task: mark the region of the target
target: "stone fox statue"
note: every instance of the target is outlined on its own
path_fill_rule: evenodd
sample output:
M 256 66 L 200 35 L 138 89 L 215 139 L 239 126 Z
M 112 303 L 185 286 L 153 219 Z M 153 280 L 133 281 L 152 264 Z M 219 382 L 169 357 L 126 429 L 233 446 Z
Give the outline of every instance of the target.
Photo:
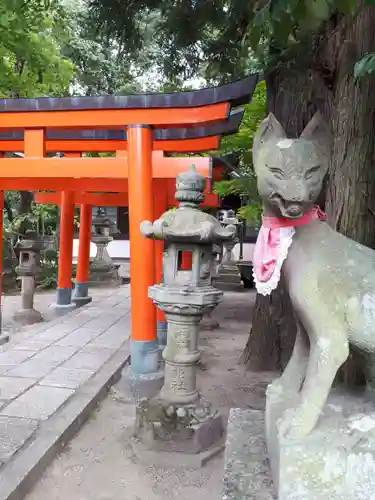
M 280 232 L 273 248 L 285 255 L 273 257 L 264 247 L 258 256 L 258 268 L 264 266 L 267 277 L 261 276 L 262 268 L 256 277 L 261 286 L 273 279 L 278 263 L 293 306 L 298 332 L 292 356 L 282 376 L 270 385 L 267 393 L 283 395 L 284 391 L 298 393 L 298 404 L 285 412 L 279 424 L 279 432 L 286 437 L 295 438 L 308 435 L 316 425 L 331 388 L 336 372 L 349 355 L 349 343 L 366 355 L 368 365 L 366 375 L 370 383 L 375 375 L 375 252 L 334 231 L 317 214 L 314 203 L 320 193 L 328 165 L 331 146 L 328 129 L 319 113 L 314 116 L 298 139 L 288 139 L 276 118 L 271 113 L 262 123 L 254 139 L 253 155 L 259 193 L 264 203 L 263 225 L 268 225 L 267 244 L 273 239 L 272 231 L 280 227 L 287 228 L 289 243 L 283 246 L 283 238 Z M 267 289 L 260 292 L 266 294 L 271 292 Z M 278 285 L 273 283 L 272 290 Z

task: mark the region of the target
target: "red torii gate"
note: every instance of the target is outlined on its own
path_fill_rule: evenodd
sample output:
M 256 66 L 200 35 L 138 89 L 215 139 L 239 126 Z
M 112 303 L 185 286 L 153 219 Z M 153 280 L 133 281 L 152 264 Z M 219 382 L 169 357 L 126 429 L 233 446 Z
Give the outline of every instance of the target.
M 62 190 L 61 237 L 68 236 L 72 239 L 72 215 L 74 207 L 74 190 L 119 192 L 119 180 L 128 177 L 130 242 L 130 273 L 138 278 L 131 281 L 132 309 L 131 313 L 132 325 L 132 371 L 137 375 L 153 373 L 158 371 L 159 356 L 155 327 L 155 309 L 148 297 L 148 287 L 155 283 L 154 241 L 142 237 L 139 228 L 142 221 L 155 219 L 153 184 L 153 178 L 168 178 L 167 171 L 153 172 L 152 151 L 159 138 L 153 136 L 153 130 L 162 130 L 167 139 L 189 139 L 187 135 L 179 136 L 180 130 L 202 130 L 200 137 L 207 137 L 206 128 L 227 123 L 231 107 L 247 103 L 250 99 L 259 78 L 256 74 L 246 79 L 213 89 L 171 94 L 71 98 L 12 99 L 0 100 L 0 130 L 5 132 L 23 131 L 24 158 L 3 158 L 0 162 L 0 177 L 2 181 L 2 189 Z M 128 166 L 121 154 L 114 158 L 46 158 L 46 150 L 49 139 L 48 133 L 73 132 L 87 129 L 126 131 Z M 108 190 L 107 181 L 112 181 L 112 188 Z M 174 170 L 173 177 L 180 173 Z
M 75 304 L 82 305 L 89 303 L 91 299 L 88 294 L 90 244 L 93 206 L 106 207 L 129 207 L 128 193 L 92 193 L 75 191 L 74 196 L 74 205 L 80 207 L 80 223 L 78 257 L 74 298 L 72 299 Z M 169 208 L 179 206 L 175 199 L 175 183 L 173 179 L 154 179 L 154 185 L 155 197 L 154 201 L 155 219 Z M 34 202 L 41 204 L 47 204 L 62 205 L 62 192 L 37 192 L 34 196 Z M 71 255 L 69 260 L 63 260 L 58 270 L 58 282 L 61 286 L 71 280 L 72 271 L 71 262 Z M 163 242 L 155 245 L 155 266 L 156 280 L 160 281 L 162 277 L 162 258 L 164 247 Z M 206 191 L 204 201 L 200 206 L 213 208 L 219 206 L 219 196 Z M 166 330 L 166 320 L 163 312 L 157 309 L 157 331 L 159 336 L 165 336 Z M 191 257 L 188 252 L 183 258 L 183 266 L 187 268 L 191 265 Z M 218 168 L 215 173 L 219 179 L 222 173 Z

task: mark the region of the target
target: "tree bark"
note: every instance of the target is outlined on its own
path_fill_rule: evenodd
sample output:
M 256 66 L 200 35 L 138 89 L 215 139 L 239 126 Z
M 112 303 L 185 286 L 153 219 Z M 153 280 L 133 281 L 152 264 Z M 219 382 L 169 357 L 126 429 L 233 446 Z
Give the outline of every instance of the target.
M 291 304 L 287 292 L 281 282 L 278 288 L 269 296 L 257 295 L 254 309 L 252 325 L 247 343 L 240 361 L 244 363 L 249 370 L 279 370 L 285 367 L 291 355 L 296 335 L 296 327 Z M 312 93 L 311 74 L 306 66 L 306 55 L 303 63 L 298 69 L 292 70 L 285 68 L 271 72 L 266 75 L 267 91 L 267 103 L 268 111 L 273 113 L 282 125 L 289 137 L 298 137 L 317 109 L 316 103 Z M 308 62 L 311 67 L 312 58 Z
M 354 64 L 368 53 L 375 52 L 375 7 L 366 7 L 359 14 L 353 23 L 348 23 L 343 19 L 337 29 L 334 42 L 337 48 L 336 81 L 334 92 L 334 103 L 331 121 L 333 136 L 332 157 L 329 172 L 327 195 L 327 210 L 330 224 L 339 232 L 366 246 L 375 249 L 375 170 L 374 165 L 375 143 L 375 130 L 374 126 L 375 112 L 375 74 L 363 77 L 356 82 L 353 75 Z M 365 382 L 360 360 L 354 351 L 352 353 L 340 372 L 339 379 L 349 385 L 361 385 Z
M 354 64 L 366 53 L 375 52 L 375 7 L 365 7 L 352 22 L 339 15 L 333 16 L 319 35 L 315 36 L 312 45 L 312 56 L 309 69 L 306 73 L 310 82 L 301 73 L 292 80 L 289 73 L 277 73 L 268 78 L 269 92 L 269 106 L 290 136 L 297 136 L 317 107 L 330 123 L 333 138 L 332 155 L 325 191 L 320 203 L 325 206 L 332 227 L 351 238 L 371 248 L 375 248 L 375 171 L 374 167 L 375 141 L 374 121 L 375 117 L 375 75 L 365 77 L 358 81 L 354 79 L 353 72 Z M 249 369 L 282 369 L 289 357 L 295 331 L 285 291 L 281 287 L 269 298 L 257 297 L 251 331 L 242 359 Z M 361 365 L 355 353 L 351 353 L 348 361 L 340 371 L 339 378 L 349 385 L 362 384 L 364 380 Z

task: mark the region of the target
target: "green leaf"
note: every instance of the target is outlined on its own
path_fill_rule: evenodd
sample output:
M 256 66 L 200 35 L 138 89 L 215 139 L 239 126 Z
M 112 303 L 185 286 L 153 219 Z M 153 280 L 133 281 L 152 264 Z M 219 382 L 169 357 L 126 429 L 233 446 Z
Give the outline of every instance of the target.
M 306 4 L 307 8 L 315 18 L 321 21 L 323 21 L 329 18 L 330 12 L 329 6 L 326 0 L 307 0 Z
M 365 4 L 366 2 L 366 4 L 372 6 L 370 5 L 375 5 L 375 0 L 366 0 Z
M 358 4 L 356 0 L 336 0 L 336 6 L 338 11 L 343 13 L 346 14 L 353 15 L 356 11 L 358 7 Z M 370 0 L 373 1 L 375 4 L 375 0 Z
M 373 73 L 375 70 L 375 54 L 368 54 L 365 56 L 359 61 L 355 64 L 354 69 L 354 77 L 357 78 L 363 77 L 364 75 Z
M 273 34 L 276 40 L 283 45 L 287 45 L 289 35 L 292 33 L 294 27 L 294 23 L 290 16 L 283 16 L 281 19 L 273 24 Z
M 256 13 L 253 20 L 253 26 L 262 27 L 269 19 L 269 9 L 268 4 L 267 6 L 257 12 Z
M 259 41 L 261 37 L 261 29 L 259 26 L 255 26 L 255 25 L 251 27 L 248 37 L 249 37 L 249 41 L 251 46 L 254 50 L 257 48 Z

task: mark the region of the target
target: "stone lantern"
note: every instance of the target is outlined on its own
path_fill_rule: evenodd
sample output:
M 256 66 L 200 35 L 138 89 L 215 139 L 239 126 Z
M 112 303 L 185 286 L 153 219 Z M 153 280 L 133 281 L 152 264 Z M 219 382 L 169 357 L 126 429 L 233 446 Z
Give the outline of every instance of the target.
M 165 367 L 164 384 L 158 396 L 140 403 L 137 410 L 136 433 L 147 447 L 158 450 L 199 453 L 214 444 L 222 435 L 222 423 L 220 414 L 212 408 L 210 404 L 202 399 L 196 385 L 196 368 L 200 358 L 198 347 L 199 323 L 204 314 L 212 311 L 221 301 L 223 293 L 212 286 L 213 246 L 234 239 L 236 230 L 234 226 L 223 227 L 216 218 L 199 210 L 198 206 L 204 199 L 205 178 L 192 167 L 191 170 L 178 176 L 176 182 L 176 200 L 180 202 L 179 209 L 165 213 L 153 223 L 146 221 L 141 224 L 141 232 L 146 237 L 166 242 L 163 260 L 163 283 L 149 287 L 149 296 L 165 314 L 168 324 L 167 345 L 163 352 Z M 192 268 L 188 270 L 181 269 L 181 252 L 192 252 Z
M 240 273 L 238 267 L 233 258 L 233 249 L 240 239 L 236 236 L 235 240 L 225 242 L 223 256 L 220 264 L 218 268 L 218 275 L 216 279 L 216 283 L 232 285 L 241 285 L 242 282 Z M 227 215 L 220 220 L 223 227 L 234 226 L 236 229 L 236 235 L 240 224 L 241 224 L 236 217 L 234 210 L 228 210 Z
M 93 219 L 92 224 L 94 229 L 91 237 L 91 241 L 96 244 L 97 252 L 95 257 L 90 267 L 90 281 L 97 283 L 102 283 L 107 284 L 119 281 L 118 271 L 108 253 L 107 248 L 108 244 L 114 239 L 111 235 L 112 222 L 99 207 L 96 215 Z
M 25 325 L 42 321 L 42 314 L 34 309 L 34 300 L 36 276 L 40 271 L 40 255 L 44 247 L 42 242 L 36 233 L 30 231 L 25 234 L 24 238 L 17 243 L 15 248 L 19 251 L 19 264 L 15 270 L 21 282 L 21 309 L 14 314 L 13 318 L 18 322 Z

